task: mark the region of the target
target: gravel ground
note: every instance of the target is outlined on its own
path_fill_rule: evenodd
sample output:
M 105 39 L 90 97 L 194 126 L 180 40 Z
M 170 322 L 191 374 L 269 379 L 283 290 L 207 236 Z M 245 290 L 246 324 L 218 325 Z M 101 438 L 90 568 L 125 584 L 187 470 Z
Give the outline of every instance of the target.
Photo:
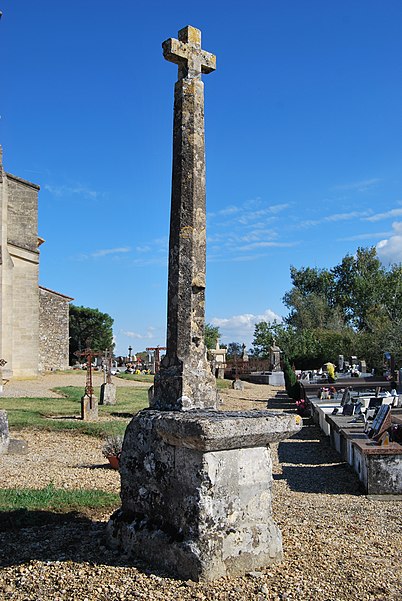
M 97 512 L 87 516 L 79 514 L 59 515 L 43 513 L 32 516 L 38 520 L 38 526 L 17 528 L 14 522 L 3 520 L 0 537 L 0 599 L 17 601 L 71 601 L 170 600 L 275 601 L 290 600 L 339 601 L 344 600 L 399 601 L 402 596 L 402 503 L 371 501 L 362 496 L 355 476 L 320 436 L 318 429 L 306 422 L 301 432 L 293 438 L 272 447 L 274 459 L 274 515 L 282 531 L 285 558 L 282 563 L 236 579 L 221 579 L 213 583 L 193 583 L 167 578 L 164 574 L 111 552 L 104 546 L 103 530 L 109 515 Z M 0 457 L 0 484 L 3 488 L 17 485 L 41 487 L 51 481 L 57 486 L 94 488 L 119 492 L 119 474 L 105 466 L 98 440 L 72 433 L 20 432 L 29 443 L 30 453 L 24 457 Z M 247 385 L 245 391 L 223 391 L 222 409 L 291 408 L 283 394 L 266 386 Z M 44 388 L 49 381 L 54 386 L 69 385 L 65 383 L 54 384 L 56 375 L 40 384 Z

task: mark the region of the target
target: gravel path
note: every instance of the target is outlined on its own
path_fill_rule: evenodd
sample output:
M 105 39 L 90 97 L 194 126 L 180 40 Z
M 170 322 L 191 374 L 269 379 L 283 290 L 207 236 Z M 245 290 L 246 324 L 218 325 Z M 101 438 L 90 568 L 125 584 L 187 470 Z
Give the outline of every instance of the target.
M 103 535 L 104 525 L 109 516 L 98 512 L 89 517 L 75 514 L 64 516 L 49 514 L 34 516 L 46 522 L 37 526 L 10 530 L 11 526 L 3 518 L 0 539 L 0 599 L 17 601 L 76 601 L 165 600 L 280 601 L 284 600 L 339 601 L 400 601 L 402 593 L 402 503 L 370 501 L 361 495 L 356 477 L 321 437 L 318 429 L 306 423 L 302 431 L 294 438 L 272 446 L 274 458 L 274 515 L 282 530 L 285 556 L 283 563 L 237 579 L 222 579 L 211 584 L 186 582 L 169 578 L 139 563 L 129 564 L 126 559 L 105 549 Z M 35 485 L 39 488 L 52 480 L 56 486 L 96 488 L 119 492 L 119 474 L 106 467 L 101 453 L 99 440 L 73 433 L 21 432 L 30 444 L 30 454 L 24 458 L 5 456 L 0 459 L 0 486 L 5 487 Z M 223 409 L 266 408 L 268 400 L 271 408 L 288 407 L 287 401 L 279 391 L 248 385 L 244 391 L 223 391 Z

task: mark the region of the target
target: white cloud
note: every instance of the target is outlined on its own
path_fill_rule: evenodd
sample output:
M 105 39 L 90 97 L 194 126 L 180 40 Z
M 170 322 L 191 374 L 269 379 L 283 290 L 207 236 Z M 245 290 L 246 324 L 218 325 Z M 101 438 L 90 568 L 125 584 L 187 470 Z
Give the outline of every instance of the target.
M 349 241 L 368 240 L 372 240 L 378 238 L 382 238 L 389 235 L 389 232 L 378 232 L 372 233 L 368 232 L 366 233 L 358 234 L 351 236 L 347 237 L 337 238 L 337 241 Z
M 309 220 L 304 220 L 299 222 L 295 227 L 295 229 L 305 229 L 325 223 L 352 220 L 363 219 L 371 220 L 371 218 L 366 216 L 372 215 L 369 209 L 368 211 L 350 211 L 342 213 L 337 213 L 329 215 L 323 216 L 319 219 Z
M 366 217 L 365 220 L 372 222 L 374 222 L 389 218 L 400 216 L 402 215 L 402 208 L 395 208 L 397 209 L 392 209 L 386 212 L 380 213 L 375 214 L 369 217 Z
M 43 188 L 54 196 L 59 197 L 69 196 L 73 195 L 77 195 L 85 198 L 96 199 L 99 195 L 98 191 L 90 189 L 86 186 L 79 184 L 72 186 L 66 186 L 62 185 L 60 186 L 56 186 L 45 184 Z
M 377 253 L 383 263 L 402 263 L 402 222 L 394 222 L 392 225 L 394 232 L 388 239 L 381 240 L 377 245 Z
M 287 243 L 283 242 L 263 241 L 259 241 L 261 242 L 257 242 L 239 247 L 238 250 L 243 251 L 251 250 L 259 248 L 266 248 L 270 247 L 281 248 L 287 248 L 296 246 L 299 243 L 295 242 L 291 242 Z
M 282 318 L 270 309 L 266 309 L 262 314 L 257 315 L 249 313 L 239 315 L 235 315 L 228 318 L 213 317 L 209 322 L 214 326 L 219 327 L 222 337 L 222 342 L 226 343 L 235 341 L 245 343 L 247 347 L 250 347 L 253 339 L 255 324 L 264 321 L 271 322 L 276 321 L 281 322 Z
M 373 178 L 365 180 L 350 183 L 338 185 L 333 188 L 336 190 L 346 190 L 362 192 L 366 191 L 377 184 L 381 181 L 379 178 Z
M 146 332 L 147 333 L 140 333 L 132 331 L 128 331 L 122 330 L 121 333 L 129 338 L 138 339 L 151 339 L 154 337 L 155 333 L 155 328 L 151 327 L 150 326 Z
M 354 211 L 351 211 L 343 213 L 339 213 L 327 216 L 323 220 L 329 222 L 339 221 L 343 221 L 352 219 L 356 219 L 360 218 L 365 215 L 369 214 L 368 212 Z
M 91 256 L 95 258 L 110 255 L 124 253 L 130 252 L 131 248 L 129 247 L 118 247 L 120 248 L 105 249 L 101 249 L 92 253 L 91 252 Z

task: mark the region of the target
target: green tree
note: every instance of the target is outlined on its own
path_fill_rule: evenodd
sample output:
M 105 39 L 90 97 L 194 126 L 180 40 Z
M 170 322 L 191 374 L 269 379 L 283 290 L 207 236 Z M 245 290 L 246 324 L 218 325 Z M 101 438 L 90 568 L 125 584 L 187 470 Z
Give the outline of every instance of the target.
M 215 349 L 217 339 L 219 339 L 221 335 L 220 334 L 219 327 L 215 326 L 213 326 L 209 323 L 207 323 L 204 327 L 204 338 L 205 344 L 207 349 Z
M 241 343 L 237 342 L 230 342 L 227 346 L 227 358 L 230 360 L 241 357 L 243 352 L 243 347 Z
M 70 305 L 69 310 L 70 347 L 69 351 L 70 355 L 70 363 L 74 363 L 78 358 L 73 353 L 83 350 L 89 346 L 94 350 L 101 351 L 114 348 L 112 326 L 114 321 L 108 314 L 100 312 L 98 309 L 94 309 L 81 306 Z
M 384 268 L 377 256 L 375 247 L 358 249 L 355 254 L 345 256 L 340 263 L 331 269 L 303 268 L 297 269 L 291 266 L 292 289 L 286 293 L 283 300 L 290 312 L 285 319 L 286 327 L 277 338 L 277 343 L 287 354 L 290 361 L 295 363 L 298 368 L 315 367 L 327 361 L 336 362 L 338 354 L 348 355 L 357 353 L 359 357 L 365 358 L 369 366 L 381 369 L 384 350 L 394 354 L 398 364 L 402 363 L 402 265 L 394 265 Z M 257 339 L 257 343 L 261 346 L 261 341 Z

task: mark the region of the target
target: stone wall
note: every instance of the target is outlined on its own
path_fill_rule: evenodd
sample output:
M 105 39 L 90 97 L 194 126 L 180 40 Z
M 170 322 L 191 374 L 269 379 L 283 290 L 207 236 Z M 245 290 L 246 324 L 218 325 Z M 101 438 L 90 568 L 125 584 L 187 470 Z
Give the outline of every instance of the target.
M 38 196 L 39 186 L 29 182 L 10 174 L 7 174 L 8 186 L 8 242 L 15 246 L 36 252 L 38 243 Z
M 12 313 L 13 321 L 12 357 L 13 376 L 25 377 L 38 374 L 39 325 L 39 303 L 38 284 L 39 258 L 37 253 L 23 252 L 19 249 L 10 247 L 10 254 L 14 264 L 13 275 L 13 309 Z
M 57 369 L 67 369 L 69 362 L 69 302 L 73 299 L 42 287 L 39 287 L 39 372 Z

